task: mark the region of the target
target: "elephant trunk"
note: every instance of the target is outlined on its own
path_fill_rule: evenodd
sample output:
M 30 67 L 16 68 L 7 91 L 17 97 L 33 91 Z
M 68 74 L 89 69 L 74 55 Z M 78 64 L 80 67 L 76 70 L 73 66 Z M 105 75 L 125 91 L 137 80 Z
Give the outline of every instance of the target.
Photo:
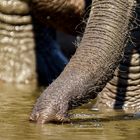
M 76 34 L 76 31 L 80 30 L 79 27 L 81 28 L 81 24 L 83 23 L 80 24 L 80 22 L 82 22 L 82 19 L 84 14 L 86 5 L 85 0 L 49 0 L 32 0 L 32 10 L 34 14 L 40 21 L 57 29 L 71 34 Z M 80 25 L 78 27 L 79 23 Z
M 84 35 L 80 45 L 77 50 L 75 54 L 70 61 L 70 62 L 66 67 L 64 71 L 60 76 L 53 84 L 62 82 L 62 85 L 66 85 L 62 88 L 63 94 L 70 89 L 68 93 L 72 98 L 72 100 L 76 98 L 81 102 L 82 100 L 85 102 L 87 96 L 87 99 L 94 97 L 95 93 L 100 92 L 106 84 L 112 77 L 115 69 L 119 63 L 123 55 L 124 47 L 126 43 L 128 32 L 128 27 L 132 13 L 132 9 L 134 5 L 134 1 L 126 0 L 127 1 L 121 0 L 112 1 L 108 0 L 93 0 L 92 7 L 90 15 Z
M 78 96 L 75 94 L 71 100 L 71 104 L 73 108 L 73 99 L 75 99 L 79 98 L 79 102 L 75 103 L 78 105 L 82 102 L 86 102 L 89 99 L 94 97 L 104 88 L 106 84 L 113 76 L 115 70 L 119 63 L 122 59 L 124 53 L 124 49 L 126 45 L 128 40 L 128 36 L 130 29 L 129 29 L 131 21 L 130 21 L 132 17 L 132 11 L 134 10 L 135 6 L 135 0 L 117 0 L 113 1 L 107 0 L 93 0 L 92 5 L 92 7 L 86 29 L 82 40 L 80 46 L 77 50 L 76 54 L 75 55 L 72 59 L 70 65 L 77 63 L 74 67 L 77 67 L 77 72 L 79 68 L 82 74 L 83 71 L 83 77 L 85 77 L 85 79 L 83 79 L 83 84 L 84 86 L 79 87 L 81 88 Z M 80 61 L 81 65 L 79 67 L 79 63 Z M 71 65 L 71 69 L 73 69 L 72 66 Z
M 135 0 L 93 0 L 90 14 L 86 29 L 82 40 L 80 45 L 76 51 L 75 55 L 72 58 L 69 63 L 61 74 L 44 92 L 37 101 L 37 102 L 33 110 L 32 117 L 31 115 L 32 121 L 35 113 L 41 112 L 42 117 L 46 116 L 48 122 L 51 118 L 53 115 L 59 116 L 65 116 L 64 114 L 69 110 L 89 101 L 89 99 L 94 98 L 98 92 L 102 90 L 106 84 L 112 77 L 114 71 L 122 57 L 124 48 L 125 46 L 129 29 L 128 28 L 132 14 L 133 9 L 135 4 Z M 51 116 L 49 119 L 49 115 Z
M 89 99 L 95 97 L 95 94 L 101 91 L 108 81 L 112 78 L 114 71 L 118 65 L 123 56 L 124 49 L 127 42 L 128 30 L 129 32 L 128 26 L 130 22 L 132 15 L 132 11 L 135 4 L 135 0 L 117 0 L 113 1 L 107 0 L 93 0 L 92 7 L 90 15 L 84 35 L 80 45 L 75 54 L 66 68 L 64 72 L 61 76 L 64 81 L 64 84 L 67 89 L 73 90 L 72 93 L 67 93 L 71 96 L 68 100 L 71 102 L 71 106 L 75 106 L 73 100 L 77 100 L 76 107 L 80 103 L 85 102 Z

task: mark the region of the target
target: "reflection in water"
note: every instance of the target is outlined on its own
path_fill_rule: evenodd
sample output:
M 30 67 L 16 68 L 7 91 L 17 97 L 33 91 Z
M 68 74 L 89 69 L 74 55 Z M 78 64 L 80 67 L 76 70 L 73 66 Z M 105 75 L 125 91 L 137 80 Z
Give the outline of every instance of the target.
M 93 118 L 91 119 L 83 121 L 74 121 L 73 120 L 71 124 L 59 124 L 61 125 L 52 124 L 38 125 L 34 123 L 30 123 L 28 120 L 32 107 L 35 101 L 37 94 L 41 92 L 30 87 L 28 86 L 15 86 L 17 87 L 10 85 L 1 85 L 0 88 L 0 140 L 16 140 L 14 139 L 21 140 L 57 140 L 86 140 L 84 139 L 89 140 L 93 139 L 100 140 L 118 140 L 125 139 L 129 140 L 133 139 L 135 140 L 139 139 L 140 135 L 140 121 L 138 120 L 133 120 L 128 118 L 126 119 L 120 119 L 120 118 L 116 120 L 114 119 L 109 120 L 111 117 L 108 119 L 98 119 L 101 117 L 97 118 L 98 114 L 90 111 L 88 113 L 87 109 L 80 109 L 76 111 L 79 115 L 81 111 L 82 113 L 83 114 L 90 114 L 88 115 L 83 115 L 84 118 L 86 116 Z M 94 119 L 95 116 L 96 119 Z

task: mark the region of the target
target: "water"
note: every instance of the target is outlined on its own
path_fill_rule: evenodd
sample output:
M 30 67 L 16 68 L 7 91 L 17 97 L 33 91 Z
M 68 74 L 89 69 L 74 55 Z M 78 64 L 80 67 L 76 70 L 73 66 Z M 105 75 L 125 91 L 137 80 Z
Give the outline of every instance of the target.
M 99 119 L 102 118 L 100 114 L 91 112 L 87 109 L 82 109 L 76 110 L 74 116 L 81 119 L 78 120 L 73 119 L 72 123 L 68 124 L 51 124 L 39 125 L 32 123 L 28 121 L 31 110 L 36 98 L 40 92 L 39 90 L 35 90 L 28 86 L 22 86 L 4 85 L 0 85 L 0 140 L 95 140 L 132 140 L 136 140 L 140 138 L 140 119 L 133 119 L 130 117 L 118 118 L 110 117 L 103 119 Z M 88 119 L 82 119 L 82 118 L 90 118 Z M 88 114 L 90 115 L 83 115 Z

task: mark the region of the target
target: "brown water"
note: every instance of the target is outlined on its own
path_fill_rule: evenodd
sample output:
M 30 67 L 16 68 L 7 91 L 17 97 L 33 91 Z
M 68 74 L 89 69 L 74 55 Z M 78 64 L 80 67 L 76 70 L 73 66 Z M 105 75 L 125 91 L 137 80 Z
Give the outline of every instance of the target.
M 87 109 L 80 109 L 76 111 L 74 111 L 78 113 L 74 115 L 74 116 L 78 116 L 78 114 L 82 118 L 81 112 L 83 114 L 88 114 L 89 112 L 89 116 L 87 115 L 83 115 L 83 117 L 87 117 L 91 119 L 79 120 L 77 120 L 77 121 L 73 119 L 72 123 L 68 124 L 59 124 L 61 125 L 51 124 L 39 125 L 32 123 L 28 121 L 29 115 L 34 102 L 39 91 L 31 90 L 31 88 L 26 86 L 27 87 L 17 86 L 17 87 L 10 85 L 1 85 L 0 88 L 0 140 L 95 140 L 132 140 L 136 140 L 140 139 L 140 120 L 138 119 L 132 119 L 132 117 L 125 117 L 127 116 L 120 118 L 111 117 L 104 119 L 100 119 L 102 115 L 97 113 L 96 113 L 92 115 L 90 114 L 95 112 L 92 111 L 92 112 Z M 94 115 L 95 117 L 97 119 L 94 119 Z

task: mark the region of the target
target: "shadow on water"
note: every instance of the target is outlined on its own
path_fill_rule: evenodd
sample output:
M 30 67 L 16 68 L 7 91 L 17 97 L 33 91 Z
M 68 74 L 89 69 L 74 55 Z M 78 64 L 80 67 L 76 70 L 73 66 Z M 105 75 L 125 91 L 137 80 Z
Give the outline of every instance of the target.
M 121 109 L 123 108 L 126 96 L 127 89 L 128 85 L 129 73 L 129 67 L 131 62 L 132 56 L 132 52 L 134 52 L 138 54 L 139 54 L 139 58 L 140 56 L 140 52 L 139 48 L 140 44 L 139 38 L 140 40 L 140 26 L 139 28 L 140 22 L 140 8 L 138 7 L 136 7 L 136 18 L 135 20 L 137 21 L 132 21 L 133 25 L 132 24 L 132 28 L 134 28 L 131 32 L 131 36 L 130 40 L 127 45 L 125 49 L 124 57 L 119 66 L 120 71 L 118 73 L 118 81 L 117 86 L 118 84 L 117 93 L 116 100 L 114 106 L 115 109 Z M 125 75 L 125 77 L 122 76 Z
M 117 121 L 117 122 L 122 121 L 139 120 L 140 118 L 140 114 L 125 114 L 121 113 L 123 114 L 114 115 L 110 116 L 106 115 L 107 116 L 99 114 L 94 115 L 82 114 L 84 115 L 80 114 L 74 114 L 71 116 L 71 120 L 70 122 L 74 124 L 84 123 L 85 121 L 85 123 L 92 122 L 99 122 L 97 121 L 102 122 L 104 122 Z

